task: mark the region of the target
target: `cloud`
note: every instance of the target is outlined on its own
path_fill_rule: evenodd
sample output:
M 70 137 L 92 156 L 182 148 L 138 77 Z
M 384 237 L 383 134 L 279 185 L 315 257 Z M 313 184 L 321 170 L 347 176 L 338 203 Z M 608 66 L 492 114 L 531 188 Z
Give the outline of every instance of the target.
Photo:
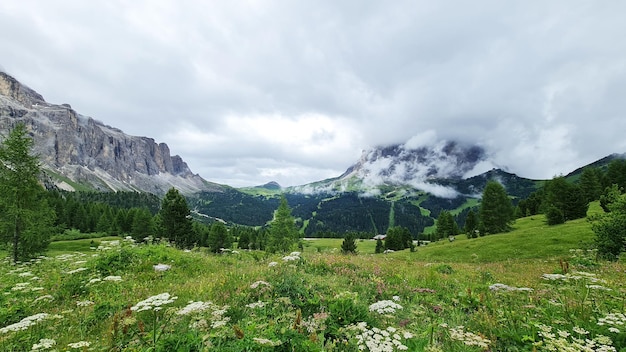
M 135 135 L 147 135 L 167 144 L 206 179 L 236 185 L 267 183 L 272 175 L 283 185 L 303 184 L 328 173 L 338 175 L 356 161 L 362 149 L 406 141 L 411 147 L 447 138 L 488 146 L 498 163 L 525 177 L 548 178 L 615 152 L 626 152 L 622 131 L 626 130 L 626 61 L 624 14 L 626 3 L 560 0 L 544 3 L 521 1 L 505 2 L 486 0 L 469 3 L 450 1 L 326 1 L 283 2 L 268 0 L 218 3 L 192 0 L 182 3 L 163 0 L 125 2 L 120 0 L 104 2 L 26 0 L 0 3 L 0 55 L 4 69 L 54 103 L 69 103 L 79 112 Z

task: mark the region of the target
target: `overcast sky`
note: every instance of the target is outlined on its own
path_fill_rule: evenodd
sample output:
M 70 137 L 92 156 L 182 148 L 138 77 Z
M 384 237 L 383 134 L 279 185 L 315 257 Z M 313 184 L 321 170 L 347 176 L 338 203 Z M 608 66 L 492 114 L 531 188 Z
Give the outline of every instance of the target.
M 356 0 L 267 1 L 55 0 L 4 0 L 0 2 L 0 68 L 43 95 L 51 103 L 69 103 L 76 110 L 132 135 L 147 136 L 168 144 L 173 154 L 180 154 L 194 172 L 211 181 L 236 186 L 258 185 L 274 180 L 284 186 L 297 185 L 341 175 L 369 147 L 398 143 L 452 139 L 481 144 L 492 152 L 496 163 L 519 175 L 531 178 L 552 178 L 612 153 L 626 153 L 626 1 L 479 1 L 378 1 Z

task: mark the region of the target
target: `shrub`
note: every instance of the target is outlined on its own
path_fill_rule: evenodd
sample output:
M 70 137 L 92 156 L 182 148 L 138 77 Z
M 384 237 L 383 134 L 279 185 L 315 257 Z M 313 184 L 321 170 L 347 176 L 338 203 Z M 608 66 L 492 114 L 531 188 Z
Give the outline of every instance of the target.
M 546 212 L 546 216 L 548 225 L 554 225 L 563 224 L 565 221 L 564 215 L 562 211 L 556 207 L 554 206 L 550 206 Z

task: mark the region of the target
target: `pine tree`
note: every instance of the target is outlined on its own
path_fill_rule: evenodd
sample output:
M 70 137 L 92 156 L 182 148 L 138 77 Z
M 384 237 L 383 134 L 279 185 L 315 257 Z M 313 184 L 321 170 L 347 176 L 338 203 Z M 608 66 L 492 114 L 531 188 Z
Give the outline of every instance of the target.
M 472 209 L 470 209 L 466 217 L 464 230 L 467 235 L 468 238 L 476 238 L 477 236 L 476 232 L 478 225 L 478 221 L 477 217 L 475 213 Z
M 138 208 L 133 219 L 131 235 L 136 241 L 142 241 L 146 238 L 154 235 L 155 228 L 152 214 L 150 212 L 147 208 Z
M 376 241 L 375 253 L 383 253 L 384 251 L 384 245 L 381 239 L 379 237 Z
M 354 233 L 352 232 L 348 232 L 345 236 L 342 243 L 341 248 L 342 253 L 347 254 L 357 254 L 357 250 L 356 237 Z
M 224 224 L 218 221 L 212 224 L 210 228 L 207 245 L 210 251 L 214 253 L 220 253 L 221 249 L 230 249 L 232 246 L 233 240 L 232 236 Z
M 160 228 L 161 236 L 167 238 L 180 248 L 192 248 L 197 241 L 193 232 L 192 223 L 190 216 L 190 212 L 185 198 L 175 188 L 171 188 L 166 194 L 162 202 L 160 212 L 159 210 Z
M 0 146 L 0 240 L 8 245 L 11 250 L 13 262 L 30 258 L 45 251 L 49 243 L 54 219 L 54 211 L 48 206 L 45 191 L 38 181 L 41 172 L 38 158 L 30 154 L 34 142 L 28 135 L 25 125 L 18 124 Z
M 601 181 L 601 175 L 599 169 L 587 167 L 583 169 L 579 182 L 581 189 L 581 191 L 584 195 L 584 197 L 587 202 L 591 202 L 599 199 L 602 192 Z
M 451 236 L 455 236 L 459 234 L 459 230 L 455 220 L 451 213 L 446 210 L 442 210 L 439 215 L 437 219 L 436 235 L 438 239 L 442 239 Z
M 510 226 L 514 219 L 514 208 L 503 186 L 499 183 L 495 181 L 489 181 L 486 186 L 483 192 L 481 205 L 479 214 L 480 222 L 479 228 L 482 235 L 510 231 Z
M 274 214 L 274 218 L 270 225 L 269 234 L 266 250 L 271 253 L 278 252 L 289 252 L 294 246 L 298 239 L 298 233 L 295 224 L 295 220 L 291 213 L 291 209 L 288 204 L 285 196 L 282 194 L 279 206 Z

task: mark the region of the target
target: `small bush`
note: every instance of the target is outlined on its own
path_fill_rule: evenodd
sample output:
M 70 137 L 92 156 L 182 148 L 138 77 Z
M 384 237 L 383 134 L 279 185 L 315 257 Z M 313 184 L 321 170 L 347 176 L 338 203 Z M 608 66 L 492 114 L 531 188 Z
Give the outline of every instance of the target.
M 556 207 L 552 206 L 547 210 L 546 215 L 548 225 L 554 225 L 563 224 L 565 221 L 564 215 L 562 211 Z

